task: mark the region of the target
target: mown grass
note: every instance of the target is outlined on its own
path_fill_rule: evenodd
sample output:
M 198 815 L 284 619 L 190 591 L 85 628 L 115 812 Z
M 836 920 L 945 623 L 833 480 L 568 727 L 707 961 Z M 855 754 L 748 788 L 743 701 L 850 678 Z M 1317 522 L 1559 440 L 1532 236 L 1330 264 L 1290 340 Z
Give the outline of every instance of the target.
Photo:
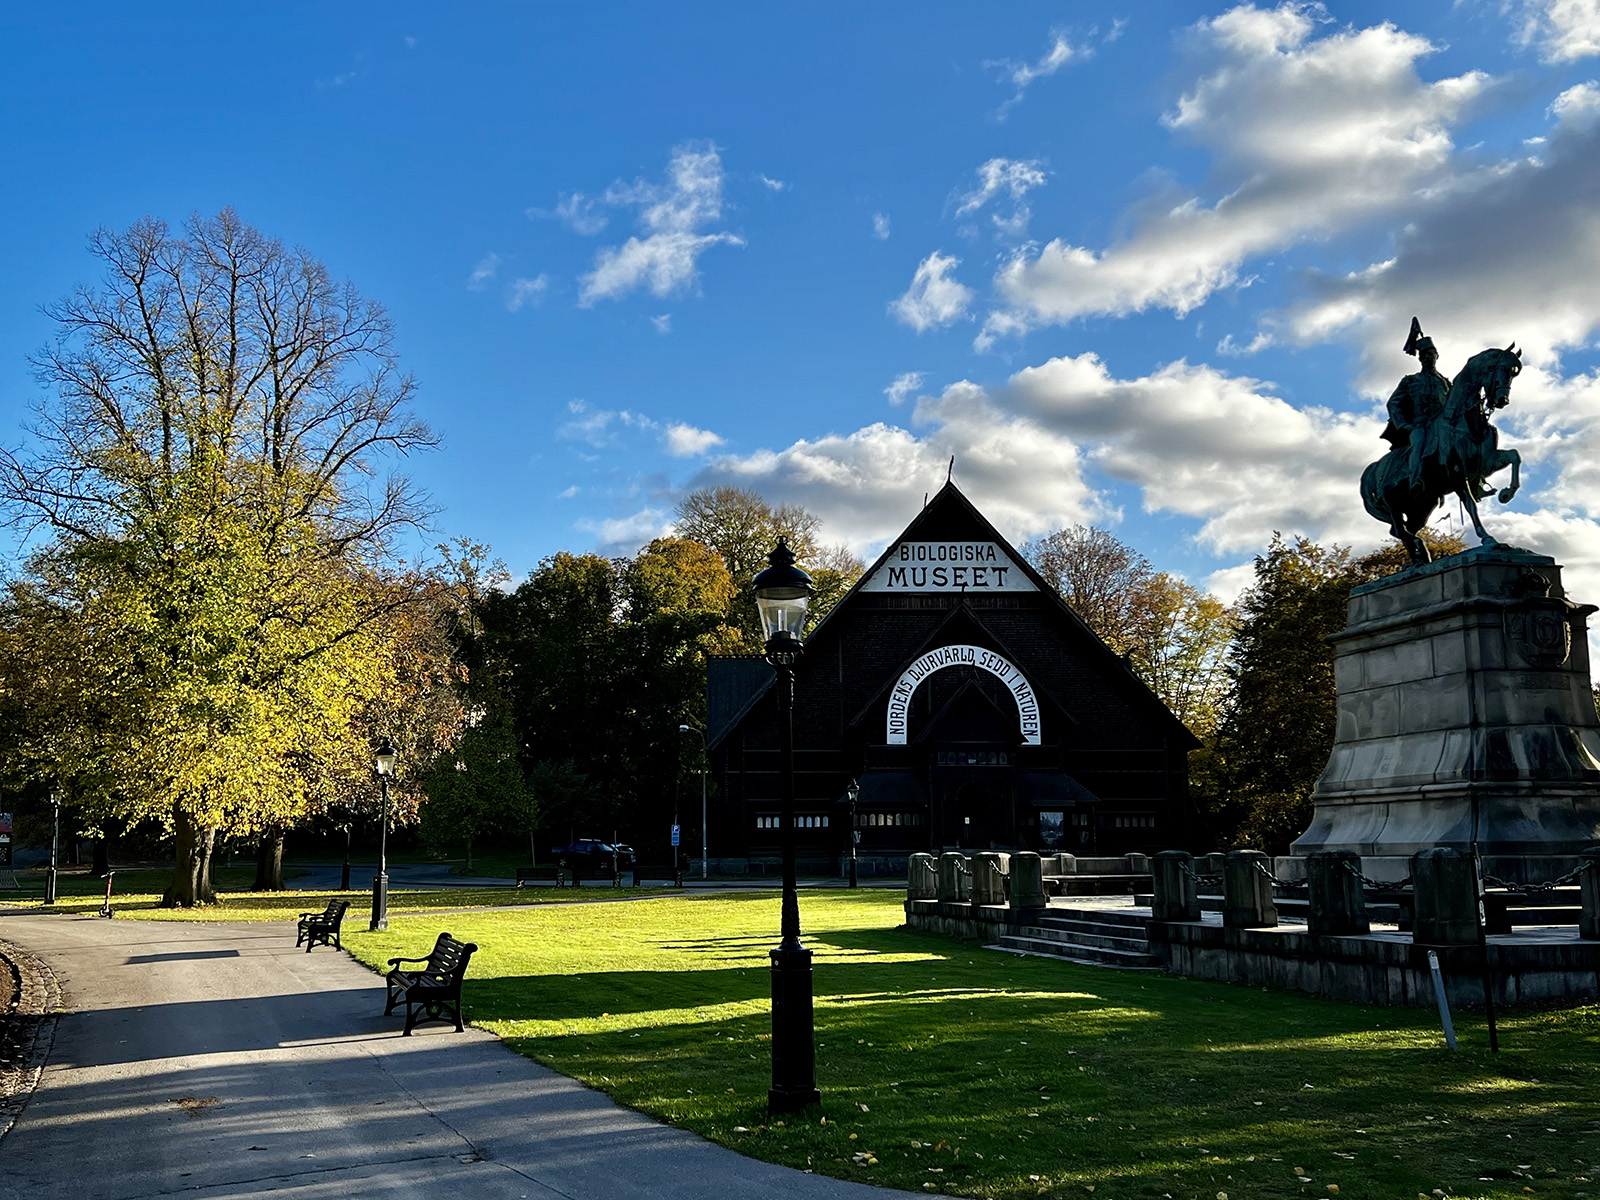
M 864 1182 L 967 1196 L 1228 1197 L 1500 1197 L 1600 1195 L 1600 1120 L 1600 1008 L 1502 1014 L 1503 1053 L 1490 1056 L 1479 1016 L 1457 1013 L 1462 1052 L 1445 1051 L 1432 1012 L 1357 1007 L 1314 998 L 1020 958 L 902 929 L 901 895 L 890 892 L 802 892 L 806 942 L 814 949 L 820 1109 L 776 1122 L 764 1112 L 770 1065 L 767 952 L 776 942 L 777 894 L 663 897 L 617 906 L 569 905 L 396 921 L 387 934 L 353 934 L 345 945 L 375 968 L 394 954 L 425 954 L 440 926 L 479 944 L 465 991 L 470 1018 L 524 1053 L 640 1109 L 753 1156 Z
M 295 918 L 300 912 L 323 909 L 332 898 L 347 898 L 352 904 L 346 919 L 346 931 L 370 908 L 371 888 L 351 890 L 258 892 L 248 891 L 255 878 L 254 866 L 213 869 L 213 885 L 219 895 L 217 904 L 188 908 L 162 908 L 161 897 L 173 878 L 171 868 L 118 869 L 115 874 L 112 902 L 116 918 L 187 921 L 275 921 Z M 471 907 L 545 904 L 559 901 L 613 899 L 630 894 L 609 887 L 565 889 L 542 888 L 403 889 L 390 891 L 388 909 L 392 915 Z M 59 874 L 57 904 L 44 906 L 41 886 L 18 893 L 0 893 L 0 907 L 74 914 L 99 911 L 104 900 L 105 880 L 89 878 L 85 869 Z M 286 869 L 286 880 L 304 873 Z

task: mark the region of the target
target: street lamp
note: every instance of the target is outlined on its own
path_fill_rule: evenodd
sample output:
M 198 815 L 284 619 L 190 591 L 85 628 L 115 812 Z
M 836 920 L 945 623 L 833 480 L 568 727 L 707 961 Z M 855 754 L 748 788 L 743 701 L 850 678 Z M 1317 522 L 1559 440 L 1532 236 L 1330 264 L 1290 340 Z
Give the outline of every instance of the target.
M 754 577 L 753 590 L 765 640 L 765 657 L 775 670 L 781 755 L 780 768 L 783 885 L 780 948 L 770 952 L 772 965 L 772 1085 L 769 1091 L 769 1113 L 796 1111 L 821 1101 L 816 1084 L 811 953 L 801 945 L 795 864 L 795 787 L 793 721 L 793 669 L 802 650 L 805 614 L 813 592 L 809 576 L 795 566 L 795 557 L 782 536 L 768 557 L 769 567 Z
M 860 790 L 858 781 L 853 777 L 847 788 L 850 845 L 848 875 L 848 886 L 855 889 L 858 885 L 858 868 L 857 859 L 860 836 L 857 813 L 857 806 Z
M 57 901 L 58 889 L 58 857 L 60 802 L 59 788 L 52 786 L 49 797 L 52 808 L 52 837 L 50 851 L 49 867 L 47 873 L 44 903 L 53 905 Z
M 706 782 L 706 759 L 707 753 L 704 729 L 688 724 L 680 724 L 679 733 L 692 732 L 698 734 L 702 741 L 702 762 L 700 766 L 700 774 L 702 786 L 702 880 L 708 879 L 708 848 Z
M 380 853 L 379 873 L 374 877 L 371 922 L 369 927 L 371 931 L 387 931 L 387 898 L 388 884 L 386 850 L 386 836 L 389 819 L 389 780 L 393 773 L 396 759 L 396 750 L 386 736 L 375 752 L 375 768 L 379 779 L 381 791 Z

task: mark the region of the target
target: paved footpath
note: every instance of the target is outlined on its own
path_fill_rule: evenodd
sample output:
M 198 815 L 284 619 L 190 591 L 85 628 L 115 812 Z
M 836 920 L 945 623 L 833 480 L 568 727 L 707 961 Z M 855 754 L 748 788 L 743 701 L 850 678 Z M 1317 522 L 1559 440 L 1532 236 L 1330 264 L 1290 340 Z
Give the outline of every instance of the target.
M 488 1033 L 431 1024 L 404 1039 L 398 1017 L 384 1018 L 382 980 L 340 952 L 295 950 L 292 924 L 178 923 L 9 915 L 0 918 L 0 937 L 26 947 L 50 965 L 61 985 L 64 1010 L 38 1089 L 0 1145 L 0 1200 L 129 1200 L 156 1196 L 330 1198 L 338 1197 L 610 1200 L 614 1198 L 860 1200 L 910 1196 L 760 1163 L 615 1105 L 606 1097 L 508 1050 Z

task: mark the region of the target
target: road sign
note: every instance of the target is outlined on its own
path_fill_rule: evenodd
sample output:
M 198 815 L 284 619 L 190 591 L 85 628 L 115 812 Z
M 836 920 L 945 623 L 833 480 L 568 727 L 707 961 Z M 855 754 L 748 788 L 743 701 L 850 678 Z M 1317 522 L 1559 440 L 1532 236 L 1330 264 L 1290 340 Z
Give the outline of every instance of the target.
M 671 845 L 675 848 L 680 846 L 680 826 L 674 823 L 671 827 Z

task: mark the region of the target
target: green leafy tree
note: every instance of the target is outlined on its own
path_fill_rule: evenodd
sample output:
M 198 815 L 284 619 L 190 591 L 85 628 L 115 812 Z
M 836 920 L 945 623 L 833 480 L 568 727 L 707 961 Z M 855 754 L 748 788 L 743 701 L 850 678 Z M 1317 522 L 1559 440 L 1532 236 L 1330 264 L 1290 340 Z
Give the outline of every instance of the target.
M 407 411 L 415 383 L 398 369 L 386 314 L 304 251 L 288 249 L 224 212 L 174 230 L 152 219 L 90 239 L 105 277 L 49 309 L 58 336 L 35 360 L 49 389 L 24 448 L 0 452 L 0 497 L 15 520 L 49 539 L 29 563 L 37 603 L 76 629 L 66 686 L 96 710 L 116 709 L 106 725 L 80 721 L 10 769 L 82 782 L 86 802 L 128 820 L 157 815 L 174 832 L 176 863 L 168 903 L 186 905 L 211 900 L 210 852 L 219 827 L 250 836 L 298 820 L 313 805 L 308 764 L 333 762 L 350 751 L 350 736 L 393 663 L 383 643 L 390 614 L 419 600 L 387 566 L 393 536 L 427 514 L 422 498 L 401 475 L 383 473 L 383 459 L 433 446 L 433 435 Z
M 1301 537 L 1290 542 L 1276 536 L 1268 550 L 1255 561 L 1256 582 L 1238 602 L 1239 625 L 1228 666 L 1231 682 L 1228 709 L 1196 782 L 1227 841 L 1280 853 L 1310 824 L 1312 791 L 1329 757 L 1335 732 L 1337 704 L 1332 649 L 1326 638 L 1346 627 L 1350 588 L 1406 568 L 1407 559 L 1398 545 L 1358 558 L 1342 546 L 1325 547 Z M 1436 556 L 1462 550 L 1459 539 L 1429 535 L 1426 539 Z

